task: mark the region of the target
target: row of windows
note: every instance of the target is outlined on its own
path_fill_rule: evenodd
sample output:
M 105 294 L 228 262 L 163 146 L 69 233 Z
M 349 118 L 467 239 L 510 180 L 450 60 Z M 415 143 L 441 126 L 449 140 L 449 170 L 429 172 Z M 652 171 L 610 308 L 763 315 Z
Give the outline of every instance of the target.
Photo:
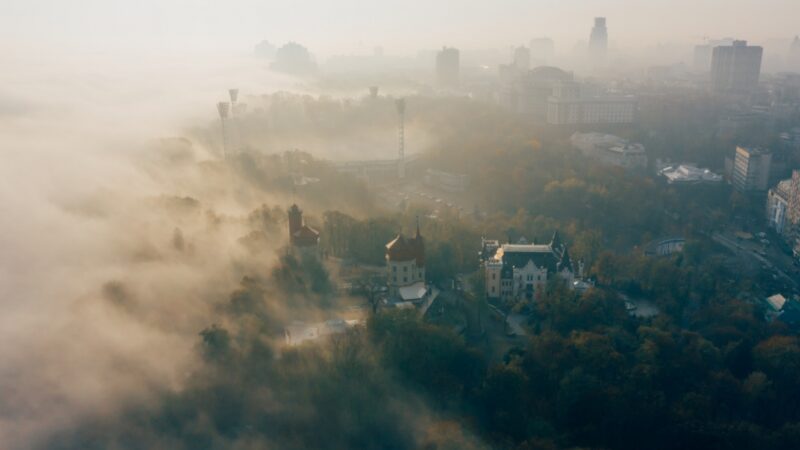
M 399 277 L 396 273 L 393 277 L 393 281 L 396 283 L 399 282 Z M 407 283 L 409 281 L 407 276 L 405 274 L 402 278 L 403 283 Z M 421 280 L 423 276 L 423 272 L 420 270 L 418 273 L 419 280 L 420 278 Z

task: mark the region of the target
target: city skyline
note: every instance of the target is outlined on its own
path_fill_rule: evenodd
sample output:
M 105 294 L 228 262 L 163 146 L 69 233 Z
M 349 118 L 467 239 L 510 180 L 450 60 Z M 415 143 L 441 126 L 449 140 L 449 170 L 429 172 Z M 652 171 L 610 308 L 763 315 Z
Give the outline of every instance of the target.
M 773 40 L 790 40 L 800 32 L 792 15 L 793 2 L 781 0 L 760 1 L 742 0 L 727 2 L 725 9 L 712 1 L 688 2 L 650 1 L 646 3 L 619 0 L 555 2 L 549 1 L 523 2 L 508 0 L 491 3 L 476 1 L 462 2 L 455 12 L 444 2 L 386 1 L 363 5 L 351 0 L 330 4 L 317 0 L 305 0 L 303 7 L 288 9 L 275 4 L 242 0 L 226 3 L 177 1 L 166 4 L 149 0 L 132 4 L 118 0 L 103 2 L 90 0 L 81 8 L 48 0 L 9 0 L 0 7 L 0 51 L 17 47 L 62 49 L 67 48 L 94 51 L 108 50 L 219 49 L 248 51 L 253 43 L 266 39 L 274 43 L 299 41 L 322 57 L 343 53 L 368 52 L 379 45 L 392 54 L 412 54 L 419 50 L 447 45 L 465 48 L 481 48 L 523 44 L 536 37 L 547 36 L 555 40 L 557 51 L 564 52 L 587 40 L 594 16 L 609 19 L 609 43 L 611 47 L 636 48 L 660 44 L 699 44 L 706 38 L 732 37 L 760 44 Z M 738 17 L 747 17 L 751 21 L 745 29 L 740 26 Z

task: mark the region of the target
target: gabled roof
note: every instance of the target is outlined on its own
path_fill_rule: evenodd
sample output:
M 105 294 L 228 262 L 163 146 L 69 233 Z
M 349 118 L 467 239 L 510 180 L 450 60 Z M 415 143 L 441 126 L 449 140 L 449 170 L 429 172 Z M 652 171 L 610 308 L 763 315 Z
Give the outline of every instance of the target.
M 292 234 L 292 240 L 295 245 L 304 246 L 317 245 L 319 237 L 319 232 L 308 226 L 304 225 Z
M 407 238 L 401 233 L 386 245 L 386 252 L 387 258 L 391 261 L 399 261 L 397 262 L 416 260 L 417 267 L 424 267 L 425 263 L 425 257 L 424 242 L 422 236 L 418 234 L 415 237 Z
M 573 271 L 572 262 L 567 250 L 566 246 L 561 239 L 560 234 L 556 231 L 553 235 L 550 244 L 503 244 L 492 257 L 503 262 L 503 266 L 500 276 L 505 278 L 509 276 L 509 270 L 516 268 L 521 268 L 531 263 L 538 267 L 546 268 L 550 272 L 559 272 L 565 269 Z

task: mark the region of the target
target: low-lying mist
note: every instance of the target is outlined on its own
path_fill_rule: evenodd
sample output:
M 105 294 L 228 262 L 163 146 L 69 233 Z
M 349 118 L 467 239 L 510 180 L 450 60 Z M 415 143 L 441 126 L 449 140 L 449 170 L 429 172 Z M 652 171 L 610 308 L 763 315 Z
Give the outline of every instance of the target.
M 111 413 L 127 401 L 146 402 L 152 388 L 179 388 L 193 364 L 198 332 L 214 321 L 214 311 L 246 273 L 267 273 L 275 257 L 274 251 L 251 252 L 237 241 L 253 229 L 246 216 L 264 202 L 283 206 L 286 201 L 258 192 L 217 162 L 218 149 L 171 136 L 181 136 L 183 128 L 215 118 L 214 102 L 225 97 L 232 82 L 238 87 L 265 91 L 289 84 L 250 61 L 222 56 L 150 58 L 123 60 L 105 55 L 57 60 L 41 60 L 32 55 L 17 55 L 0 74 L 0 131 L 3 138 L 0 171 L 0 355 L 0 393 L 0 447 L 25 448 L 47 431 L 68 425 L 86 414 Z M 283 233 L 267 244 L 272 251 L 282 245 Z

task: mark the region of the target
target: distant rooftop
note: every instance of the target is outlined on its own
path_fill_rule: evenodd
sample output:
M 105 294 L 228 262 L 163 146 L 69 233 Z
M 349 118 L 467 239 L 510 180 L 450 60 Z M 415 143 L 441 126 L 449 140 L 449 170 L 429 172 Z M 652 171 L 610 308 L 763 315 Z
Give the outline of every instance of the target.
M 693 165 L 687 164 L 681 164 L 679 165 L 667 166 L 659 171 L 659 174 L 665 177 L 670 184 L 686 184 L 709 183 L 718 183 L 722 181 L 722 176 L 707 169 L 699 168 Z

